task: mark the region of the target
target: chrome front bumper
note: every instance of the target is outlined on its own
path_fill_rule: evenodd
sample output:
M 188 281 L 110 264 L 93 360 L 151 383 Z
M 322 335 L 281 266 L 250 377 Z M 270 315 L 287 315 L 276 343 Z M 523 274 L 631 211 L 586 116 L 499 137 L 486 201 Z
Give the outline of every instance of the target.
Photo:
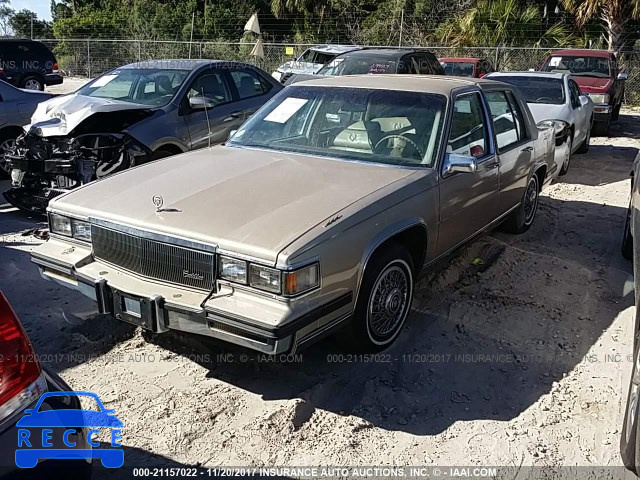
M 275 313 L 265 305 L 258 305 L 269 323 L 255 320 L 234 312 L 217 308 L 216 301 L 228 301 L 234 297 L 237 305 L 243 301 L 240 292 L 219 292 L 220 296 L 205 303 L 203 309 L 192 305 L 200 305 L 205 294 L 190 292 L 158 284 L 151 289 L 142 287 L 150 284 L 143 279 L 130 278 L 129 274 L 115 270 L 86 258 L 87 252 L 72 252 L 62 261 L 34 251 L 31 260 L 38 265 L 42 277 L 78 291 L 96 302 L 100 313 L 112 315 L 116 318 L 156 333 L 161 333 L 173 330 L 208 336 L 269 355 L 293 353 L 297 348 L 311 343 L 331 331 L 351 316 L 353 297 L 350 291 L 318 307 L 300 314 L 281 323 L 273 320 L 283 308 L 279 304 Z M 129 283 L 121 281 L 124 276 Z

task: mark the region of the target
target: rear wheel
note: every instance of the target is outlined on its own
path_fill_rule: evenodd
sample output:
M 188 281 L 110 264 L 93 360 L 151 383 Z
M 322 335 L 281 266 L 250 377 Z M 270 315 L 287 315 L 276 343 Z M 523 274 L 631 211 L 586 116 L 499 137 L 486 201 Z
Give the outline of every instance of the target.
M 534 174 L 529 180 L 519 207 L 509 216 L 503 225 L 504 230 L 510 233 L 514 233 L 518 234 L 526 232 L 530 227 L 534 220 L 538 205 L 539 193 L 540 192 L 538 175 Z
M 39 77 L 35 76 L 29 76 L 25 77 L 21 83 L 21 88 L 29 90 L 35 90 L 44 91 L 44 84 L 43 80 Z
M 358 351 L 373 352 L 380 351 L 390 346 L 396 339 L 401 331 L 410 310 L 413 296 L 413 266 L 411 257 L 405 248 L 397 244 L 393 244 L 378 252 L 370 261 L 364 274 L 354 314 L 347 330 L 339 335 L 346 335 L 342 343 L 347 343 Z
M 605 121 L 600 121 L 593 124 L 592 130 L 592 134 L 599 136 L 609 136 L 610 125 L 611 123 L 611 118 L 609 118 Z
M 614 108 L 614 109 L 612 113 L 612 120 L 614 121 L 618 120 L 621 108 L 621 103 Z
M 576 153 L 581 154 L 587 153 L 590 147 L 591 131 L 593 123 L 594 122 L 590 121 L 588 130 L 587 131 L 585 139 L 578 149 L 577 148 Z

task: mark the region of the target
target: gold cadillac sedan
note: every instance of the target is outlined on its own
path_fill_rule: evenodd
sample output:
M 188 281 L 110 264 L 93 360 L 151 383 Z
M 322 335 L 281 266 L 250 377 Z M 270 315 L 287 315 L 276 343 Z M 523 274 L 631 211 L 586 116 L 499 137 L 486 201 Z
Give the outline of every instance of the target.
M 159 160 L 89 184 L 53 200 L 48 207 L 51 238 L 31 254 L 44 277 L 77 290 L 96 301 L 99 311 L 158 333 L 177 330 L 209 336 L 269 354 L 289 353 L 337 329 L 360 351 L 379 351 L 391 345 L 400 333 L 411 307 L 416 278 L 430 265 L 476 235 L 499 224 L 516 234 L 528 229 L 535 217 L 540 189 L 554 176 L 554 124 L 537 127 L 525 102 L 514 87 L 500 82 L 439 77 L 375 75 L 327 78 L 298 83 L 283 90 L 256 113 L 224 145 Z

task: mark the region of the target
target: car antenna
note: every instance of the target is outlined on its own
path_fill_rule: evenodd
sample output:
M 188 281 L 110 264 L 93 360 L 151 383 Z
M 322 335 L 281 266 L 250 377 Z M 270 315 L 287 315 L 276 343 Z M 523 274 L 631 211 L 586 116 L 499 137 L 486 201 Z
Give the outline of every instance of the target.
M 205 115 L 207 123 L 208 131 L 208 148 L 211 148 L 211 138 L 212 134 L 211 130 L 209 117 L 208 113 L 208 109 L 206 103 L 203 87 L 201 85 L 201 94 L 205 103 Z

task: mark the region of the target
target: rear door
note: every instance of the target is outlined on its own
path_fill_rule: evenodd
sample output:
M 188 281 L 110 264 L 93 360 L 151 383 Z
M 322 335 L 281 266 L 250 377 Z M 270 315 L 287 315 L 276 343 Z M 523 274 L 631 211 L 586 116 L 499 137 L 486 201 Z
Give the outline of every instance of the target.
M 447 174 L 444 170 L 445 165 L 441 165 L 440 200 L 440 223 L 438 243 L 438 254 L 446 252 L 485 227 L 496 218 L 498 207 L 498 165 L 491 140 L 489 121 L 480 92 L 458 93 L 453 102 L 453 109 L 446 150 L 447 154 L 472 155 L 477 157 L 478 167 L 476 173 L 463 173 L 459 172 Z
M 188 128 L 190 139 L 189 149 L 191 150 L 205 147 L 209 145 L 209 136 L 211 145 L 219 144 L 225 142 L 232 131 L 238 128 L 244 122 L 244 114 L 234 94 L 235 90 L 230 84 L 230 79 L 227 70 L 214 68 L 201 72 L 192 82 L 182 100 L 180 110 Z M 202 97 L 214 104 L 207 109 L 192 109 L 188 100 L 193 97 Z
M 502 214 L 520 202 L 525 189 L 534 156 L 534 133 L 528 131 L 522 108 L 511 89 L 487 91 L 485 94 L 493 122 L 495 142 L 499 160 L 499 214 Z
M 257 72 L 251 69 L 231 69 L 229 72 L 232 82 L 231 86 L 235 91 L 238 100 L 236 104 L 238 110 L 242 111 L 245 120 L 255 113 L 273 94 L 274 86 Z

